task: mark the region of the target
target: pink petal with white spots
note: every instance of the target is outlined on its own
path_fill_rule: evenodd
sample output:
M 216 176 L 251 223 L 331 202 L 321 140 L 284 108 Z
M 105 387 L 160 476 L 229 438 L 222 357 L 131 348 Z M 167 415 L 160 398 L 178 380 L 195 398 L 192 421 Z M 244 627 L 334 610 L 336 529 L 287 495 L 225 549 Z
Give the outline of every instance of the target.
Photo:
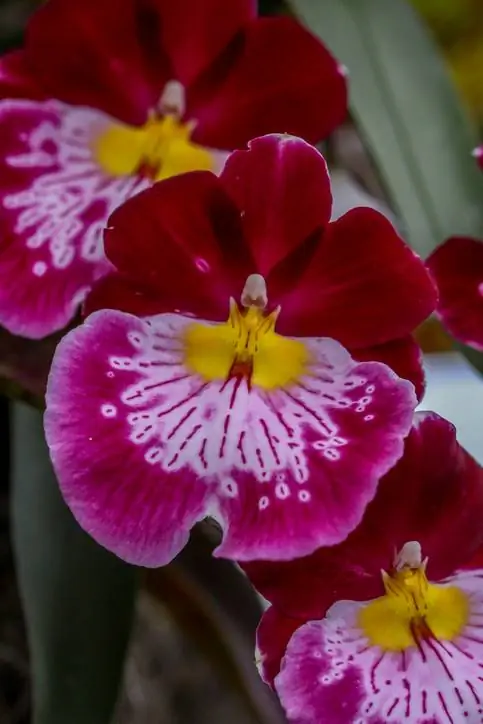
M 402 652 L 385 652 L 371 645 L 357 623 L 358 612 L 364 603 L 342 601 L 334 604 L 323 621 L 311 621 L 296 631 L 288 645 L 281 672 L 275 679 L 275 686 L 291 724 L 409 724 L 481 724 L 483 718 L 483 569 L 457 574 L 445 580 L 444 585 L 460 587 L 469 597 L 469 620 L 459 636 L 452 641 L 426 640 Z
M 208 382 L 185 369 L 182 334 L 193 319 L 179 314 L 163 314 L 144 320 L 119 312 L 106 310 L 95 313 L 61 342 L 54 361 L 47 392 L 46 431 L 53 461 L 64 496 L 81 525 L 101 543 L 129 561 L 151 565 L 165 563 L 173 554 L 173 547 L 166 548 L 165 528 L 175 523 L 185 531 L 204 514 L 219 520 L 225 535 L 217 554 L 236 559 L 270 558 L 285 559 L 311 552 L 319 546 L 339 542 L 358 524 L 380 478 L 400 458 L 416 401 L 411 383 L 398 379 L 388 367 L 379 363 L 355 363 L 341 344 L 329 339 L 306 339 L 312 360 L 308 374 L 288 388 L 270 391 L 248 386 L 244 379 Z
M 0 104 L 0 121 L 2 129 L 0 147 L 0 323 L 13 333 L 34 338 L 40 338 L 64 326 L 70 321 L 93 282 L 104 274 L 110 267 L 103 254 L 102 231 L 108 217 L 120 203 L 148 184 L 135 177 L 113 178 L 104 174 L 93 157 L 92 146 L 94 141 L 110 121 L 108 116 L 92 109 L 70 106 L 54 101 L 3 100 Z

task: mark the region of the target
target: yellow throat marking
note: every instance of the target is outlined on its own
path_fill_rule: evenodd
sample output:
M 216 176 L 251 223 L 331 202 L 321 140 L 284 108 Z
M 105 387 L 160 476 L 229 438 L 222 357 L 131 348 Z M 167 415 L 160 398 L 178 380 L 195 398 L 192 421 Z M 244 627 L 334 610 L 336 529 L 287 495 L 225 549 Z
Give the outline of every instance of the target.
M 456 638 L 461 632 L 469 619 L 469 604 L 467 595 L 457 586 L 438 585 L 429 583 L 425 571 L 425 563 L 420 563 L 416 568 L 405 565 L 389 574 L 382 571 L 385 595 L 369 603 L 360 609 L 358 623 L 373 646 L 377 646 L 386 651 L 400 651 L 419 645 L 421 641 L 431 639 L 450 641 Z
M 140 175 L 148 178 L 154 182 L 179 174 L 195 170 L 214 170 L 214 160 L 212 154 L 204 148 L 193 143 L 190 139 L 194 126 L 189 123 L 182 123 L 175 114 L 169 114 L 161 118 L 152 113 L 143 127 L 136 127 L 120 124 L 113 124 L 95 141 L 94 154 L 100 166 L 111 176 Z
M 309 353 L 305 343 L 278 335 L 275 331 L 275 323 L 280 310 L 276 309 L 267 315 L 257 302 L 241 309 L 232 298 L 227 322 L 217 325 L 191 324 L 186 328 L 184 340 L 185 350 L 185 364 L 191 372 L 197 374 L 207 381 L 227 380 L 233 377 L 245 378 L 250 386 L 254 385 L 269 390 L 290 386 L 306 373 L 309 362 Z

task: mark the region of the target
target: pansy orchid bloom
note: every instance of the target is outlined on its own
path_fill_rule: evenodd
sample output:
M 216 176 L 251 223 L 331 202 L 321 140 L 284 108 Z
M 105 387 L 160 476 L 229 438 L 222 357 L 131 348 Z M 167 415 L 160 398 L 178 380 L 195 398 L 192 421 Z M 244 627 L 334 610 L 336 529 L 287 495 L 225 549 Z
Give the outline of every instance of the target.
M 263 677 L 274 685 L 291 723 L 304 724 L 451 724 L 483 722 L 483 475 L 483 469 L 458 443 L 453 425 L 433 413 L 417 413 L 400 462 L 381 480 L 376 496 L 367 508 L 360 526 L 340 545 L 316 551 L 312 556 L 284 563 L 252 562 L 245 567 L 253 582 L 273 604 L 264 615 L 258 633 L 259 661 Z
M 339 542 L 357 525 L 382 476 L 399 458 L 416 403 L 413 387 L 380 362 L 356 362 L 342 344 L 370 358 L 370 347 L 403 336 L 433 308 L 434 289 L 422 262 L 407 248 L 384 217 L 370 209 L 357 209 L 330 224 L 330 184 L 324 159 L 315 148 L 292 136 L 267 136 L 252 142 L 249 150 L 232 153 L 220 177 L 200 171 L 167 179 L 130 199 L 112 215 L 105 236 L 106 254 L 118 270 L 101 281 L 88 300 L 89 311 L 100 308 L 61 342 L 54 359 L 47 392 L 46 432 L 62 493 L 82 526 L 104 545 L 129 561 L 156 566 L 169 560 L 183 546 L 193 523 L 208 515 L 218 520 L 225 534 L 218 554 L 236 559 L 287 558 L 313 551 L 319 545 Z
M 253 136 L 275 131 L 295 133 L 314 143 L 326 137 L 344 118 L 346 107 L 346 84 L 343 69 L 316 38 L 290 17 L 256 18 L 256 0 L 82 0 L 48 0 L 33 17 L 27 29 L 25 49 L 5 57 L 0 64 L 0 278 L 0 323 L 14 333 L 37 339 L 67 325 L 94 281 L 110 269 L 103 253 L 102 232 L 108 218 L 118 205 L 156 180 L 195 169 L 218 170 L 228 151 L 244 146 Z
M 455 338 L 476 349 L 483 350 L 483 241 L 467 237 L 451 237 L 433 252 L 427 260 L 427 264 L 438 287 L 439 293 L 437 313 L 443 324 Z

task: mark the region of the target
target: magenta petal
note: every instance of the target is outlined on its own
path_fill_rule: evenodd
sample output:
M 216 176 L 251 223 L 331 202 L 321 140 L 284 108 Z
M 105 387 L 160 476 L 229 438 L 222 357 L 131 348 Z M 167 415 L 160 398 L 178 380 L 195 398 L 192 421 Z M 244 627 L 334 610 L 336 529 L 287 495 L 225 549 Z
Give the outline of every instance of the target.
M 163 527 L 181 526 L 183 533 L 202 515 L 210 515 L 220 522 L 225 536 L 216 554 L 239 560 L 258 558 L 289 559 L 344 539 L 359 522 L 383 475 L 402 454 L 404 436 L 409 430 L 416 401 L 411 384 L 396 377 L 389 368 L 378 363 L 355 363 L 338 343 L 329 339 L 305 340 L 311 359 L 307 374 L 286 389 L 264 390 L 237 378 L 208 382 L 186 368 L 183 335 L 194 320 L 180 314 L 161 314 L 143 321 L 122 312 L 102 311 L 91 315 L 83 327 L 70 333 L 59 346 L 50 376 L 47 397 L 46 430 L 55 468 L 66 499 L 80 523 L 99 541 L 129 561 L 153 565 L 170 559 L 183 536 L 168 545 Z
M 368 718 L 361 716 L 360 708 L 364 697 L 363 672 L 349 665 L 344 670 L 343 674 L 338 675 L 331 659 L 331 631 L 327 632 L 325 621 L 311 621 L 297 630 L 291 640 L 282 664 L 282 671 L 275 679 L 275 687 L 291 724 L 353 724 L 357 722 L 364 724 L 381 724 L 377 720 L 373 722 Z M 361 636 L 361 644 L 365 643 Z
M 26 337 L 39 338 L 65 326 L 74 315 L 93 282 L 107 272 L 110 267 L 103 254 L 102 230 L 110 213 L 124 200 L 143 186 L 136 178 L 109 178 L 102 173 L 92 155 L 91 142 L 110 120 L 104 114 L 85 108 L 74 108 L 53 101 L 43 102 L 12 100 L 0 104 L 0 323 L 12 332 Z
M 53 363 L 48 385 L 45 427 L 53 461 L 64 497 L 81 526 L 100 543 L 127 561 L 146 566 L 160 566 L 170 561 L 186 543 L 191 526 L 204 516 L 209 487 L 205 482 L 198 483 L 194 471 L 186 467 L 171 473 L 163 473 L 159 466 L 161 448 L 157 445 L 155 422 L 152 413 L 132 400 L 126 402 L 126 376 L 131 384 L 138 378 L 135 362 L 128 364 L 132 354 L 133 346 L 141 342 L 145 324 L 133 316 L 102 310 L 92 315 L 83 326 L 68 334 L 60 344 Z

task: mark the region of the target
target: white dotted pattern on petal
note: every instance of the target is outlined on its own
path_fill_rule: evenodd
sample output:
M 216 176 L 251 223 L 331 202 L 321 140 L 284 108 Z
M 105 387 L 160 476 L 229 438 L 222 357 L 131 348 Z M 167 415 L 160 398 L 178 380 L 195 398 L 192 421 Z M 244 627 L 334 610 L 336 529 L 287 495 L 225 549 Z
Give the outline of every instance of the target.
M 208 477 L 226 470 L 250 471 L 261 484 L 275 477 L 275 486 L 260 491 L 259 510 L 269 507 L 272 495 L 279 501 L 297 500 L 305 504 L 311 500 L 310 492 L 299 489 L 310 481 L 305 452 L 307 444 L 328 460 L 337 463 L 351 441 L 343 438 L 331 415 L 334 409 L 352 407 L 354 415 L 370 406 L 365 379 L 352 372 L 353 363 L 348 353 L 334 340 L 307 340 L 315 361 L 310 376 L 284 390 L 265 391 L 258 388 L 249 390 L 244 380 L 206 382 L 185 369 L 182 336 L 184 328 L 193 321 L 182 315 L 166 314 L 145 320 L 140 331 L 128 333 L 127 338 L 134 352 L 128 357 L 110 356 L 108 376 L 137 372 L 137 380 L 125 386 L 118 399 L 109 401 L 116 410 L 120 405 L 132 410 L 127 416 L 131 442 L 135 445 L 151 444 L 145 454 L 146 461 L 170 472 L 189 466 L 196 474 Z M 239 494 L 235 482 L 226 478 L 220 487 L 222 495 L 235 498 Z M 305 432 L 309 427 L 314 441 L 307 442 Z M 106 414 L 105 403 L 102 412 Z
M 92 151 L 93 142 L 107 126 L 117 121 L 98 111 L 83 107 L 73 107 L 52 100 L 42 103 L 8 100 L 10 112 L 44 111 L 54 113 L 59 122 L 45 120 L 29 134 L 23 133 L 21 138 L 28 146 L 29 152 L 7 157 L 5 162 L 11 167 L 40 172 L 28 189 L 4 196 L 2 202 L 5 209 L 18 212 L 14 228 L 16 233 L 24 236 L 27 248 L 49 250 L 40 262 L 32 254 L 32 273 L 38 277 L 46 273 L 48 266 L 58 270 L 67 269 L 77 257 L 94 265 L 103 259 L 102 233 L 108 216 L 125 200 L 149 185 L 148 181 L 132 176 L 114 178 L 106 175 L 98 165 Z
M 479 724 L 483 723 L 483 570 L 455 574 L 443 584 L 458 586 L 469 596 L 470 618 L 462 634 L 453 641 L 428 640 L 403 652 L 385 652 L 371 645 L 357 624 L 357 613 L 366 604 L 346 601 L 335 604 L 322 622 L 312 622 L 307 626 L 318 627 L 320 634 L 320 648 L 314 647 L 310 654 L 317 659 L 325 659 L 330 664 L 317 681 L 305 682 L 308 691 L 318 687 L 326 687 L 343 678 L 347 669 L 358 670 L 362 675 L 363 699 L 359 707 L 359 716 L 350 724 L 369 724 L 372 716 L 390 724 L 434 722 L 438 724 L 460 724 L 464 722 Z M 291 676 L 290 664 L 288 655 L 285 669 L 276 681 L 283 700 L 284 689 Z M 302 700 L 297 698 L 296 712 L 289 699 L 283 702 L 289 717 L 296 717 Z

